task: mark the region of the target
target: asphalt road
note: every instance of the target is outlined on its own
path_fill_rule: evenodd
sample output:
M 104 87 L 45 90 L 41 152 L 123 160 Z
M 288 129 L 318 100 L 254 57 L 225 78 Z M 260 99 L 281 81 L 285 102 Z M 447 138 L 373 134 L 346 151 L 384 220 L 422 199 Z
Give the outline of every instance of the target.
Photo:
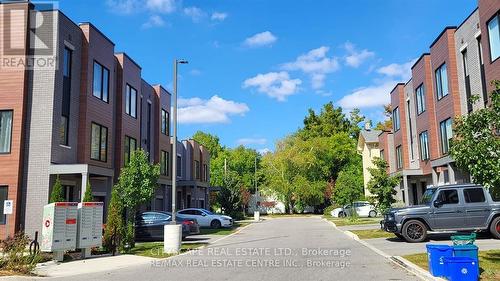
M 138 265 L 115 271 L 88 274 L 62 278 L 43 278 L 53 280 L 69 280 L 73 281 L 106 280 L 126 281 L 131 280 L 173 280 L 177 281 L 202 280 L 302 280 L 416 280 L 420 280 L 415 276 L 410 274 L 334 228 L 328 223 L 319 218 L 311 217 L 309 218 L 287 218 L 271 219 L 258 223 L 252 224 L 236 234 L 221 240 L 204 249 L 146 265 Z

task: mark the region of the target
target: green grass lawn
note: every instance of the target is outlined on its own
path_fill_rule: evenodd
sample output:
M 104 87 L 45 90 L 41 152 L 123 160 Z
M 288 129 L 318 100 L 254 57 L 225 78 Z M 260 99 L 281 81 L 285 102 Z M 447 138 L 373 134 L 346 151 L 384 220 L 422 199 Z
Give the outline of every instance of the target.
M 490 250 L 488 251 L 479 251 L 479 263 L 481 275 L 480 274 L 480 279 L 486 281 L 500 280 L 500 250 Z M 422 268 L 428 271 L 428 262 L 426 253 L 419 253 L 421 254 L 416 254 L 404 256 L 402 257 L 408 260 Z
M 345 218 L 335 218 L 330 216 L 326 216 L 324 217 L 333 222 L 338 226 L 358 225 L 369 224 L 379 224 L 381 218 L 376 218 L 378 217 L 372 218 L 359 218 L 355 219 Z
M 351 232 L 355 234 L 361 239 L 365 239 L 382 238 L 390 238 L 397 237 L 393 234 L 380 229 L 371 229 L 369 230 L 350 230 Z
M 248 222 L 235 222 L 231 228 L 221 228 L 217 229 L 207 228 L 201 228 L 200 230 L 200 234 L 203 235 L 226 235 L 230 234 L 234 232 L 239 228 L 245 226 L 249 224 Z
M 130 254 L 141 256 L 157 258 L 164 258 L 169 257 L 174 255 L 172 254 L 167 254 L 163 253 L 163 242 L 143 242 L 139 243 L 136 243 L 134 248 L 130 250 Z M 193 249 L 198 248 L 202 246 L 209 244 L 207 243 L 193 243 L 189 244 L 181 244 L 181 253 Z

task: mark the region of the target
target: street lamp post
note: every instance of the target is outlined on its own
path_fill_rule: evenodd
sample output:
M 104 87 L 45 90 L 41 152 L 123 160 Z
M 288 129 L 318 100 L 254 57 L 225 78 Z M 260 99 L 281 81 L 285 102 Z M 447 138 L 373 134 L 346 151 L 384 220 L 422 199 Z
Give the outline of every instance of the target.
M 173 94 L 174 98 L 173 103 L 173 133 L 172 156 L 172 196 L 172 209 L 171 211 L 172 215 L 172 219 L 171 224 L 164 226 L 164 253 L 177 253 L 180 251 L 180 247 L 182 238 L 182 225 L 176 223 L 176 203 L 177 159 L 177 102 L 178 98 L 177 87 L 177 70 L 178 64 L 186 64 L 189 62 L 186 60 L 179 60 L 175 59 L 174 62 L 174 67 Z

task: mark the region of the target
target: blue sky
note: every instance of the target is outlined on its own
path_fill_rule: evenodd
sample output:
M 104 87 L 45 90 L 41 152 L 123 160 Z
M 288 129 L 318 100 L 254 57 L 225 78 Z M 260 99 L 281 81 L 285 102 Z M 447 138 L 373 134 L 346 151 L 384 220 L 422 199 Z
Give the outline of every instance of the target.
M 389 102 L 389 92 L 397 82 L 407 82 L 411 63 L 425 51 L 445 26 L 458 25 L 478 6 L 476 0 L 340 0 L 272 0 L 201 0 L 197 1 L 161 0 L 91 0 L 82 1 L 61 0 L 59 8 L 76 22 L 90 21 L 115 42 L 117 51 L 124 51 L 142 66 L 142 77 L 153 84 L 160 83 L 168 88 L 172 87 L 172 61 L 176 58 L 187 58 L 190 64 L 181 66 L 179 79 L 180 111 L 179 137 L 186 138 L 200 130 L 218 135 L 223 143 L 231 148 L 241 143 L 257 149 L 273 149 L 275 141 L 294 131 L 301 125 L 308 108 L 318 109 L 330 100 L 346 109 L 359 107 L 366 116 L 374 121 L 382 119 L 382 104 Z

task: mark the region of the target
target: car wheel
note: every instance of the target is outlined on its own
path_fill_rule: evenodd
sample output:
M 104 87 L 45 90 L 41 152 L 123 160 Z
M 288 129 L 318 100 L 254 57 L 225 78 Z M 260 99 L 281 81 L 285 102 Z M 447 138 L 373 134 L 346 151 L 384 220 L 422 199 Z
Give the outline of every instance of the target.
M 346 213 L 342 211 L 340 213 L 339 211 L 338 217 L 344 218 L 345 216 L 346 218 Z
M 403 225 L 402 234 L 402 235 L 407 242 L 414 243 L 420 242 L 424 241 L 427 237 L 427 227 L 423 222 L 416 220 L 410 220 Z
M 494 238 L 499 239 L 500 239 L 500 216 L 493 219 L 491 224 L 490 227 L 490 232 Z
M 210 225 L 211 225 L 211 228 L 217 229 L 221 227 L 221 222 L 218 220 L 213 220 Z
M 376 213 L 377 215 L 376 211 L 372 210 L 370 211 L 368 216 L 371 217 L 376 217 Z

